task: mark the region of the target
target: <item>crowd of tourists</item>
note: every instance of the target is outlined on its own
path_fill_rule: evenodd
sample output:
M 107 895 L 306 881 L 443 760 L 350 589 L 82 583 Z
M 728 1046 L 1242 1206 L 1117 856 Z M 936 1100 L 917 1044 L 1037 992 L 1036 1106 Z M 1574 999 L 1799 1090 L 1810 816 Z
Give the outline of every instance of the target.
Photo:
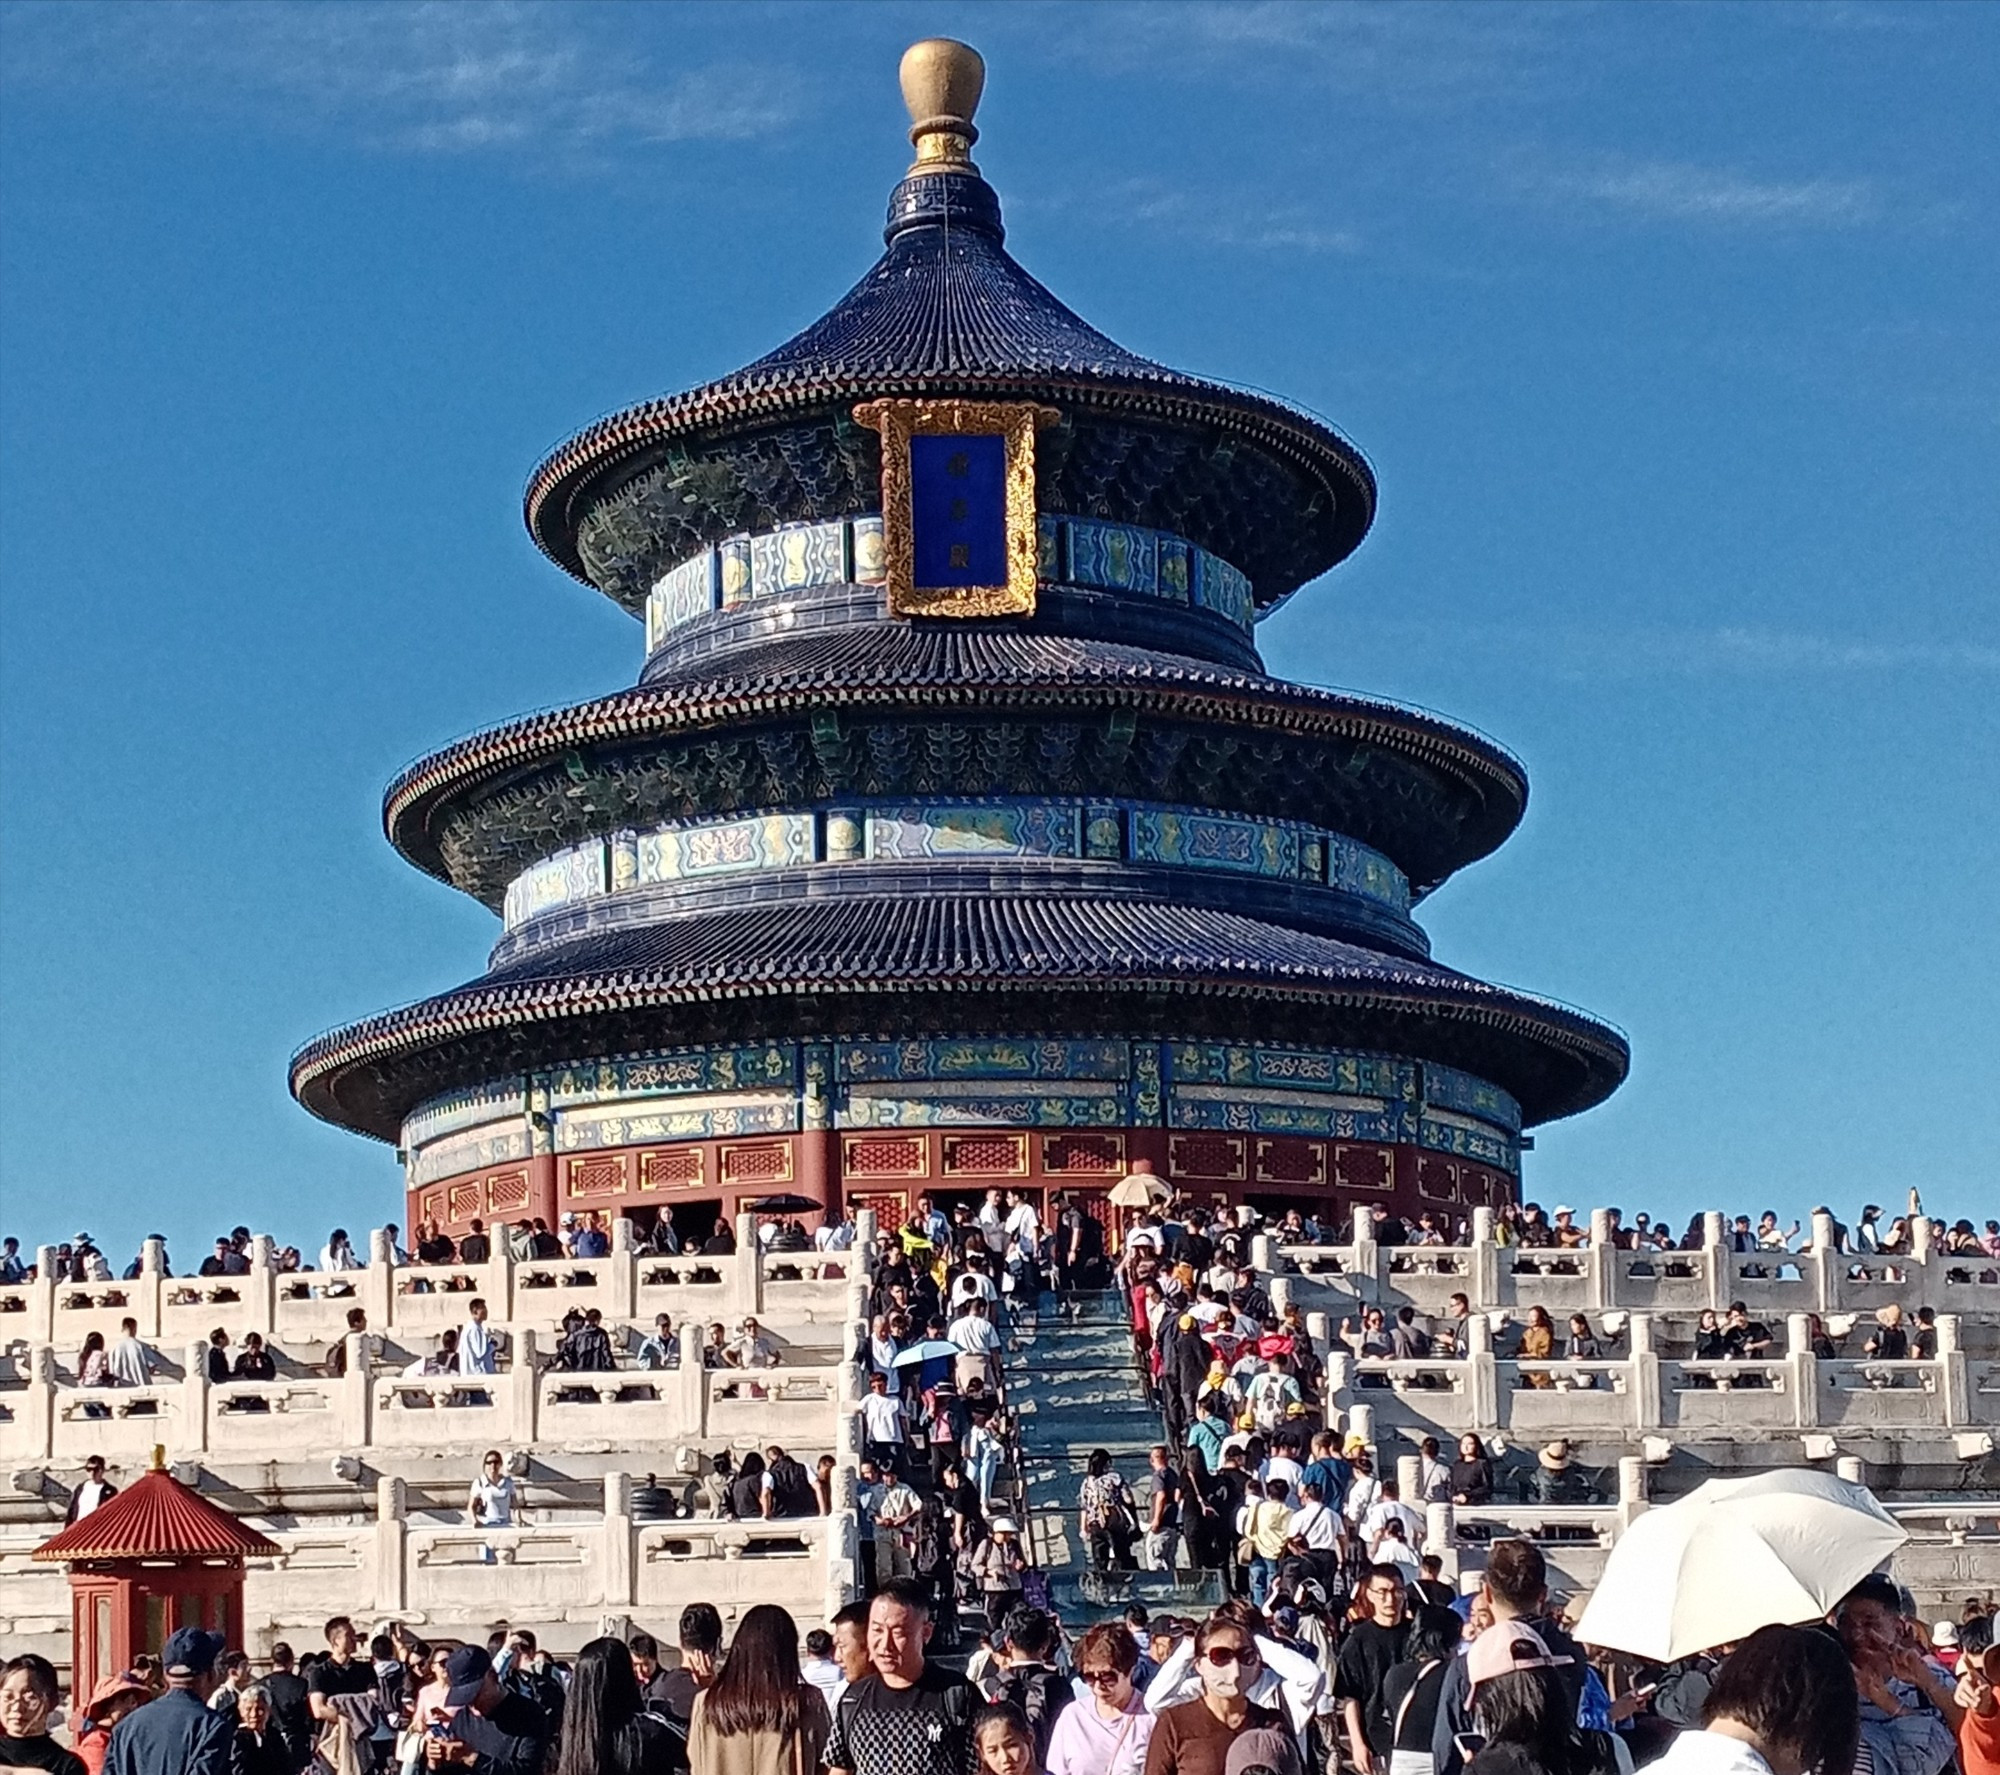
M 429 1642 L 395 1621 L 366 1637 L 344 1616 L 326 1623 L 324 1648 L 300 1661 L 281 1643 L 261 1667 L 204 1629 L 179 1628 L 161 1650 L 61 1709 L 55 1670 L 31 1654 L 0 1669 L 0 1765 L 64 1775 L 431 1775 L 454 1766 L 481 1775 L 1275 1775 L 1614 1775 L 1649 1766 L 1670 1775 L 1989 1775 L 2000 1770 L 2000 1662 L 1991 1615 L 1970 1602 L 1960 1620 L 1924 1627 L 1887 1579 L 1865 1579 L 1822 1624 L 1764 1627 L 1738 1644 L 1658 1668 L 1590 1655 L 1550 1605 L 1540 1554 L 1525 1541 L 1496 1544 L 1478 1592 L 1449 1602 L 1390 1567 L 1373 1568 L 1348 1606 L 1232 1600 L 1199 1621 L 1149 1617 L 1141 1607 L 1073 1631 L 1048 1611 L 1017 1601 L 987 1627 L 969 1660 L 957 1657 L 926 1584 L 896 1576 L 803 1637 L 792 1614 L 769 1604 L 747 1610 L 730 1641 L 712 1604 L 688 1605 L 670 1649 L 645 1632 L 590 1640 L 572 1660 L 550 1659 L 530 1632 L 498 1630 L 482 1643 Z

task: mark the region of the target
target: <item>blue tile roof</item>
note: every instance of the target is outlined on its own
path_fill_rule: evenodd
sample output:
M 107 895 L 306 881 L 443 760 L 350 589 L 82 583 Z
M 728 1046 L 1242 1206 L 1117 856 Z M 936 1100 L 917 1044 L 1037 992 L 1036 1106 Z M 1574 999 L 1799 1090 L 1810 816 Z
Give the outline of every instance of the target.
M 424 1054 L 492 1030 L 527 1032 L 555 1058 L 563 1056 L 563 1022 L 674 1006 L 788 996 L 880 998 L 882 1019 L 893 1021 L 897 996 L 954 989 L 1006 993 L 1156 996 L 1161 990 L 1290 1002 L 1400 1024 L 1407 1051 L 1477 1068 L 1519 1098 L 1530 1123 L 1568 1115 L 1600 1101 L 1623 1079 L 1630 1055 L 1622 1034 L 1581 1012 L 1484 983 L 1441 966 L 1214 909 L 1072 897 L 933 896 L 738 904 L 536 952 L 453 991 L 322 1036 L 293 1059 L 292 1088 L 316 1112 L 389 1138 L 422 1093 L 438 1088 Z M 609 1052 L 600 1027 L 585 1046 Z M 365 1106 L 347 1086 L 360 1073 Z

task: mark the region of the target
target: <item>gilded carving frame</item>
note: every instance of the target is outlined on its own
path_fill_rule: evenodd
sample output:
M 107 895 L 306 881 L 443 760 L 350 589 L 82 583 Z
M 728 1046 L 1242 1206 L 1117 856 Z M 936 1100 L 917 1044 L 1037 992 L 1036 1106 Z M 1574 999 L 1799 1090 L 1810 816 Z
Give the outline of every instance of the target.
M 1036 610 L 1039 548 L 1035 499 L 1035 434 L 1038 427 L 1058 421 L 1058 411 L 1033 403 L 886 399 L 860 403 L 852 410 L 856 422 L 880 433 L 884 558 L 891 615 L 957 618 L 1033 615 Z M 1005 439 L 1006 583 L 994 586 L 922 587 L 916 586 L 910 439 L 919 435 L 996 435 Z

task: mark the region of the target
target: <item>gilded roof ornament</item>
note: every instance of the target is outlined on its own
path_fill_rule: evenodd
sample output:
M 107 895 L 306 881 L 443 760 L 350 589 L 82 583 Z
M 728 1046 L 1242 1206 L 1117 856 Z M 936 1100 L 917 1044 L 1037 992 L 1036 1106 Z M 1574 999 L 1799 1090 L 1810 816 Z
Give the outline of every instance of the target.
M 917 153 L 910 174 L 949 170 L 977 171 L 969 153 L 979 134 L 972 120 L 983 91 L 986 65 L 977 51 L 967 44 L 948 38 L 931 38 L 914 43 L 903 55 L 899 72 L 902 93 L 912 121 L 910 136 Z

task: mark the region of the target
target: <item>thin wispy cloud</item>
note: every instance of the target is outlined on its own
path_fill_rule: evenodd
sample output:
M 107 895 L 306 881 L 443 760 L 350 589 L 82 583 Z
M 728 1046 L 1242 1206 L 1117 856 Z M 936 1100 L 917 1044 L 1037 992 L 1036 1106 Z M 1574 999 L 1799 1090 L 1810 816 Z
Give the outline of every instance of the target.
M 1451 644 L 1505 655 L 1518 669 L 1539 670 L 1568 679 L 1755 677 L 1797 679 L 1900 674 L 1981 675 L 2000 673 L 2000 641 L 1900 639 L 1730 625 L 1703 627 L 1640 625 L 1620 628 L 1546 627 L 1493 624 L 1452 624 L 1448 632 Z M 1427 623 L 1366 623 L 1365 627 L 1380 639 L 1400 645 L 1416 639 L 1443 641 L 1448 633 Z
M 1641 216 L 1722 224 L 1843 228 L 1874 223 L 1884 214 L 1884 194 L 1870 179 L 1821 176 L 1791 180 L 1756 178 L 1731 169 L 1662 160 L 1650 160 L 1552 180 L 1555 190 L 1565 197 L 1579 197 Z
M 1333 225 L 1297 203 L 1268 201 L 1256 194 L 1239 190 L 1224 192 L 1167 184 L 1157 179 L 1144 178 L 1010 196 L 1009 207 L 1013 214 L 1086 214 L 1127 227 L 1169 234 L 1191 245 L 1315 254 L 1352 255 L 1362 251 L 1362 237 L 1354 230 Z
M 798 110 L 796 88 L 782 67 L 666 66 L 635 48 L 614 14 L 496 0 L 486 3 L 211 4 L 209 0 L 159 0 L 144 6 L 17 4 L 8 8 L 6 78 L 13 85 L 143 96 L 193 109 L 249 111 L 268 123 L 343 130 L 378 148 L 446 155 L 531 147 L 563 157 L 634 145 L 748 139 L 781 130 Z

